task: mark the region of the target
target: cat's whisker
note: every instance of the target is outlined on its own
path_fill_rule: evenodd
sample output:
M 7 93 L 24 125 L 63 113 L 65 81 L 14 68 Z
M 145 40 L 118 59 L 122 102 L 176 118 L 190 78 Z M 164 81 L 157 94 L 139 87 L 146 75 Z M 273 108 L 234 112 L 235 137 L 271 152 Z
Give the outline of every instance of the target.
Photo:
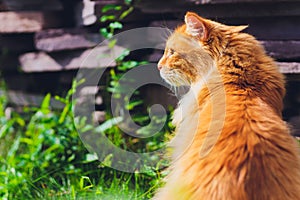
M 167 41 L 171 34 L 172 34 L 172 30 L 171 30 L 166 27 L 164 27 L 166 31 L 165 30 L 161 36 L 161 38 L 163 41 Z

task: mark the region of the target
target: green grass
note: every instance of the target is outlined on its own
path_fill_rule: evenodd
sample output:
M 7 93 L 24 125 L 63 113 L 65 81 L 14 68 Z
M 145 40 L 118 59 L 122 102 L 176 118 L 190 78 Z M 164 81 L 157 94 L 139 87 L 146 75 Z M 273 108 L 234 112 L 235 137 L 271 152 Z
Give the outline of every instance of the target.
M 105 167 L 87 151 L 80 138 L 74 124 L 74 120 L 79 126 L 80 131 L 88 130 L 90 125 L 86 124 L 85 119 L 74 118 L 72 114 L 72 106 L 71 97 L 76 89 L 78 83 L 74 83 L 73 87 L 65 97 L 55 97 L 60 101 L 65 104 L 64 109 L 59 111 L 51 109 L 50 101 L 51 95 L 46 95 L 40 107 L 36 108 L 25 108 L 22 114 L 14 112 L 9 117 L 5 112 L 7 105 L 7 100 L 5 95 L 0 97 L 0 199 L 73 199 L 109 199 L 134 199 L 141 200 L 150 198 L 155 190 L 160 184 L 160 180 L 162 175 L 160 171 L 149 167 L 148 173 L 127 173 L 115 170 L 109 167 Z M 127 138 L 122 137 L 122 134 L 117 127 L 113 126 L 107 129 L 107 136 L 117 144 L 122 147 L 127 147 L 141 152 L 158 149 L 162 146 L 161 138 L 154 138 L 143 141 L 143 145 L 136 147 L 137 143 Z M 144 145 L 149 149 L 142 149 Z

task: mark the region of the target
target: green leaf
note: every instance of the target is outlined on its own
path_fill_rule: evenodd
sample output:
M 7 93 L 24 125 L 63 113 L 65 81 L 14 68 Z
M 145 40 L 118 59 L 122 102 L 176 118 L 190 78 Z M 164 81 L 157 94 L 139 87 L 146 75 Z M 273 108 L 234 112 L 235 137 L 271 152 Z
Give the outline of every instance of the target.
M 103 22 L 115 20 L 117 18 L 113 15 L 104 15 L 100 18 L 100 22 Z
M 110 154 L 106 156 L 105 159 L 101 162 L 102 166 L 110 167 L 112 164 L 112 162 L 113 154 Z
M 146 116 L 134 116 L 133 119 L 134 121 L 139 123 L 143 123 L 147 121 L 149 121 L 149 116 L 145 115 Z
M 112 48 L 116 45 L 117 41 L 118 40 L 114 39 L 110 41 L 109 42 L 108 47 L 111 48 Z
M 0 138 L 4 137 L 8 132 L 11 127 L 12 129 L 14 122 L 14 120 L 10 120 L 0 128 Z
M 58 124 L 61 124 L 65 121 L 66 117 L 70 110 L 71 112 L 72 108 L 72 104 L 67 104 L 64 108 L 61 114 L 58 122 L 60 123 Z
M 100 34 L 107 39 L 111 38 L 113 35 L 112 33 L 107 30 L 107 28 L 101 28 L 100 30 Z
M 123 119 L 122 117 L 117 117 L 107 120 L 102 124 L 98 126 L 95 130 L 96 132 L 103 133 L 107 130 L 111 128 L 124 120 Z
M 25 126 L 26 122 L 25 124 L 25 120 L 19 117 L 16 117 L 14 118 L 16 123 L 20 125 L 21 127 Z M 1 134 L 0 133 L 0 135 L 1 135 Z
M 12 146 L 11 146 L 9 151 L 8 152 L 7 156 L 8 158 L 12 158 L 12 160 L 19 147 L 20 143 L 21 136 L 18 136 L 18 137 L 14 139 L 14 142 Z
M 120 62 L 124 60 L 124 58 L 130 54 L 130 50 L 126 49 L 122 52 L 122 54 L 115 60 L 118 62 Z
M 89 177 L 85 176 L 82 176 L 79 183 L 79 186 L 81 190 L 86 190 L 94 186 L 91 181 Z M 85 186 L 85 182 L 88 182 L 89 185 Z
M 131 7 L 130 8 L 126 10 L 120 15 L 119 19 L 121 20 L 128 16 L 134 9 L 135 8 Z
M 67 103 L 67 100 L 66 99 L 56 95 L 55 97 L 54 95 L 55 100 L 59 101 L 65 104 Z
M 139 65 L 140 63 L 136 61 L 126 61 L 121 63 L 123 64 L 118 67 L 119 70 L 124 70 L 122 71 L 127 70 L 128 70 L 133 68 Z
M 122 6 L 112 5 L 114 4 L 107 4 L 109 5 L 105 5 L 101 10 L 102 13 L 105 13 L 111 10 L 121 10 L 122 8 Z
M 29 138 L 21 138 L 20 141 L 22 143 L 24 143 L 28 145 L 32 145 L 36 142 Z
M 109 28 L 114 29 L 122 29 L 123 27 L 123 25 L 119 22 L 112 22 L 109 24 Z
M 52 146 L 50 147 L 43 152 L 45 154 L 49 154 L 53 151 L 57 149 L 61 148 L 61 145 L 57 144 L 52 144 L 54 145 L 50 145 Z
M 66 160 L 69 162 L 70 162 L 75 159 L 76 155 L 74 154 L 73 154 Z
M 71 193 L 72 199 L 76 200 L 74 199 L 76 199 L 76 190 L 74 185 L 71 185 Z
M 131 110 L 135 108 L 137 106 L 143 104 L 143 100 L 139 100 L 131 102 L 130 103 L 126 105 L 126 109 Z
M 41 107 L 40 107 L 42 112 L 45 113 L 47 113 L 49 110 L 51 98 L 51 94 L 49 92 L 44 98 L 42 102 Z

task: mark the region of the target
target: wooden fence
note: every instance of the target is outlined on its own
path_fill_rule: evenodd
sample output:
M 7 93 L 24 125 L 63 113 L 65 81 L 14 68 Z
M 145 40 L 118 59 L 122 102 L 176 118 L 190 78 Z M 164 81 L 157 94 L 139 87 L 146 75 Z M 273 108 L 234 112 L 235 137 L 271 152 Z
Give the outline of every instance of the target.
M 127 7 L 122 0 L 4 0 L 0 0 L 0 69 L 8 87 L 10 100 L 13 104 L 22 105 L 39 104 L 42 94 L 49 92 L 56 94 L 64 93 L 69 87 L 81 63 L 93 48 L 103 40 L 98 29 L 106 25 L 99 22 L 102 7 L 108 4 L 115 4 Z M 258 38 L 265 47 L 269 55 L 276 59 L 281 71 L 287 76 L 288 84 L 288 92 L 285 102 L 284 117 L 294 125 L 296 133 L 300 134 L 300 82 L 300 1 L 296 0 L 163 0 L 137 0 L 133 2 L 134 11 L 122 21 L 125 30 L 140 27 L 153 26 L 173 28 L 180 24 L 186 11 L 194 11 L 205 17 L 231 25 L 250 25 L 246 31 Z M 161 55 L 161 51 L 147 51 L 147 53 L 135 55 L 135 57 L 146 59 L 155 63 Z M 166 96 L 160 87 L 151 87 L 147 93 L 149 100 L 154 92 L 158 96 Z M 99 67 L 99 62 L 95 62 L 96 58 L 86 62 L 84 67 L 91 69 Z M 100 53 L 106 51 L 105 46 L 97 49 Z M 164 99 L 171 101 L 169 97 Z

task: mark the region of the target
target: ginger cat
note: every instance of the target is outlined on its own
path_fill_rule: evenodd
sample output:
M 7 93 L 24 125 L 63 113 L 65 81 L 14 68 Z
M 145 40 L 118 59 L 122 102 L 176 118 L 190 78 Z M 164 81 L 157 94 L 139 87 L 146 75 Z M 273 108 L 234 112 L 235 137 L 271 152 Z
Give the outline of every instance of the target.
M 300 167 L 298 147 L 290 133 L 287 124 L 281 119 L 281 113 L 283 106 L 282 100 L 285 93 L 284 78 L 271 58 L 267 56 L 263 48 L 253 36 L 241 32 L 247 26 L 228 26 L 203 18 L 192 12 L 188 12 L 185 17 L 185 24 L 177 28 L 167 41 L 165 52 L 158 65 L 162 78 L 172 85 L 190 85 L 190 90 L 181 100 L 174 114 L 173 122 L 176 127 L 175 136 L 170 145 L 174 151 L 170 172 L 166 179 L 165 186 L 158 191 L 153 199 L 159 200 L 300 200 Z

